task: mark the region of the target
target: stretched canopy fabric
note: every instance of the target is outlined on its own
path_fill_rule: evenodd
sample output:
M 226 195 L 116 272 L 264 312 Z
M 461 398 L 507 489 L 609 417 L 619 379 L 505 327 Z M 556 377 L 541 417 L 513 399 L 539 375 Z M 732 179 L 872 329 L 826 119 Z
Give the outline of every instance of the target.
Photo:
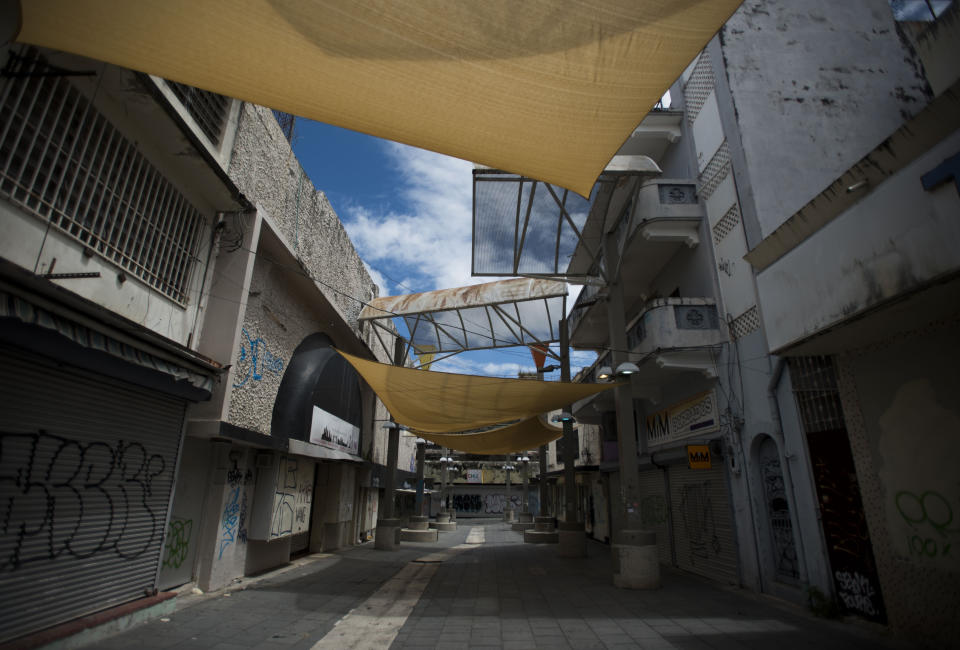
M 434 372 L 389 365 L 363 359 L 340 351 L 341 355 L 350 363 L 371 387 L 387 408 L 396 422 L 418 431 L 432 433 L 444 433 L 477 429 L 505 422 L 528 419 L 573 403 L 578 400 L 610 388 L 616 384 L 591 384 L 551 382 L 485 377 Z
M 548 425 L 539 417 L 533 417 L 515 424 L 483 432 L 464 434 L 447 434 L 416 431 L 417 435 L 437 444 L 458 451 L 475 454 L 508 454 L 537 448 L 561 437 L 564 429 Z
M 291 113 L 439 152 L 556 184 L 586 196 L 603 168 L 659 98 L 732 13 L 742 0 L 535 0 L 310 0 L 168 0 L 149 2 L 125 0 L 21 0 L 23 24 L 17 41 L 87 56 Z

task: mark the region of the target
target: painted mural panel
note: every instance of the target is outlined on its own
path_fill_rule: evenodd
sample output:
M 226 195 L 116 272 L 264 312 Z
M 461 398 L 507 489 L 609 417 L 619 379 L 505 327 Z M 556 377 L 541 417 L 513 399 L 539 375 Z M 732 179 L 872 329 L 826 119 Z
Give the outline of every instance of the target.
M 313 406 L 310 436 L 311 443 L 354 454 L 358 453 L 360 434 L 360 428 L 316 406 Z

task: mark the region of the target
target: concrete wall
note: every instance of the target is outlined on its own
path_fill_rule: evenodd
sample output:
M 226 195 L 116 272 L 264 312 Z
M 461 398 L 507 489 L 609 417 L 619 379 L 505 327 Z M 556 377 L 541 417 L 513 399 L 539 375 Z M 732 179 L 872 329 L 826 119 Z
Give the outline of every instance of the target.
M 310 275 L 326 287 L 335 287 L 337 291 L 322 289 L 329 302 L 336 305 L 348 323 L 354 326 L 361 307 L 360 300 L 367 301 L 376 295 L 376 288 L 332 207 L 324 194 L 316 190 L 296 159 L 270 109 L 246 103 L 241 112 L 230 168 L 230 176 L 246 196 L 263 207 L 275 221 L 279 230 L 290 244 Z
M 960 513 L 956 459 L 960 456 L 960 410 L 956 397 L 960 389 L 955 363 L 960 357 L 957 335 L 960 320 L 936 322 L 921 330 L 895 337 L 883 343 L 838 356 L 838 377 L 843 407 L 889 622 L 899 636 L 951 648 L 960 634 L 960 620 L 955 616 L 960 597 L 960 555 L 955 551 L 960 540 L 957 523 Z
M 742 150 L 748 175 L 738 179 L 745 216 L 758 222 L 761 238 L 768 235 L 812 197 L 895 130 L 908 115 L 914 115 L 928 103 L 931 93 L 915 55 L 905 47 L 887 2 L 868 0 L 837 2 L 830 0 L 747 0 L 719 32 L 725 78 L 732 96 L 719 96 L 717 101 L 730 107 L 740 132 L 733 148 Z M 734 151 L 734 167 L 739 165 Z
M 960 222 L 956 217 L 960 209 L 960 199 L 954 184 L 947 182 L 927 192 L 923 188 L 919 178 L 960 149 L 960 133 L 954 133 L 909 164 L 759 275 L 758 282 L 771 349 L 777 350 L 859 314 L 893 297 L 912 292 L 925 284 L 960 268 Z

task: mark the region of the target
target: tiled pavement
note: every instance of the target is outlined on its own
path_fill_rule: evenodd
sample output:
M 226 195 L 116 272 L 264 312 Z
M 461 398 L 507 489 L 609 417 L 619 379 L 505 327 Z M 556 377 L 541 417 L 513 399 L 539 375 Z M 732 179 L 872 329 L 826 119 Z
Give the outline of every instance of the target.
M 454 550 L 439 565 L 407 618 L 397 620 L 399 630 L 390 648 L 506 648 L 638 648 L 824 650 L 855 648 L 902 647 L 865 625 L 817 619 L 799 608 L 737 589 L 724 587 L 678 571 L 664 570 L 661 590 L 625 591 L 612 587 L 609 547 L 591 542 L 585 559 L 556 558 L 556 546 L 522 544 L 521 536 L 500 522 L 473 522 L 461 519 L 458 531 L 442 534 L 439 544 L 406 544 L 397 552 L 376 551 L 369 545 L 314 558 L 300 566 L 267 576 L 236 591 L 183 598 L 168 621 L 154 620 L 88 647 L 109 649 L 196 648 L 223 650 L 256 648 L 307 649 L 328 634 L 350 610 L 354 625 L 363 618 L 363 602 L 407 564 L 445 547 Z M 459 548 L 473 526 L 484 526 L 485 543 L 467 548 Z

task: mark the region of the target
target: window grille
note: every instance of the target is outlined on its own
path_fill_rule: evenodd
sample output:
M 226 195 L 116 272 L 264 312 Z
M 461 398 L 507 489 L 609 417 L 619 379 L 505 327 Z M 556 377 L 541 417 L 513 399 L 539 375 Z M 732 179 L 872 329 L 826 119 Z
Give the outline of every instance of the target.
M 28 76 L 9 80 L 0 97 L 0 194 L 148 284 L 181 305 L 188 303 L 188 289 L 205 218 L 161 175 L 132 144 L 99 113 L 90 101 L 66 79 L 54 76 Z M 46 63 L 33 51 L 21 62 L 25 72 L 42 68 Z
M 831 358 L 823 356 L 789 358 L 788 362 L 793 390 L 804 428 L 807 433 L 845 429 L 845 421 L 834 366 Z
M 168 80 L 169 87 L 181 103 L 214 145 L 219 145 L 221 140 L 230 105 L 230 99 L 226 96 Z
M 685 104 L 688 122 L 692 125 L 714 88 L 715 83 L 710 56 L 705 49 L 701 54 L 684 88 Z
M 740 222 L 740 216 L 739 205 L 735 202 L 713 228 L 713 238 L 715 244 L 719 244 Z
M 760 320 L 758 310 L 756 306 L 752 306 L 739 316 L 733 319 L 730 323 L 730 331 L 731 337 L 735 340 L 755 331 L 760 328 Z
M 726 138 L 701 173 L 698 178 L 700 185 L 699 194 L 704 201 L 709 198 L 723 180 L 729 175 L 731 162 L 729 149 Z

